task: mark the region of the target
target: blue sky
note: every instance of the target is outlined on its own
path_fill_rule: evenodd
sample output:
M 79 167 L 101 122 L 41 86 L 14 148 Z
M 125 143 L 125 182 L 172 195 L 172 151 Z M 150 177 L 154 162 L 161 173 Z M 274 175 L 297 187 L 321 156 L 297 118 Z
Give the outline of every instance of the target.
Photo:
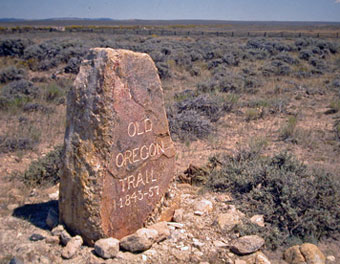
M 0 17 L 4 17 L 32 19 L 38 19 L 56 17 L 80 17 L 93 18 L 104 17 L 116 19 L 202 19 L 235 20 L 304 21 L 335 21 L 340 22 L 340 0 L 0 0 Z

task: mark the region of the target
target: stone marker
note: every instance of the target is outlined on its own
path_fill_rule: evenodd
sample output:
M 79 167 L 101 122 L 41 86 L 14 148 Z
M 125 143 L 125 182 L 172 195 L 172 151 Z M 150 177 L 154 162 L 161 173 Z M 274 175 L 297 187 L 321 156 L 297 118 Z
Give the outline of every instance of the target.
M 59 206 L 61 223 L 65 224 L 69 231 L 74 234 L 80 234 L 88 244 L 93 244 L 96 240 L 106 237 L 114 237 L 119 239 L 134 232 L 142 226 L 168 188 L 170 183 L 174 176 L 175 154 L 174 146 L 170 136 L 164 105 L 161 83 L 155 66 L 149 55 L 125 50 L 115 50 L 107 48 L 96 48 L 91 50 L 89 56 L 83 62 L 72 89 L 68 95 L 67 114 L 67 121 L 64 146 L 64 163 L 61 177 Z

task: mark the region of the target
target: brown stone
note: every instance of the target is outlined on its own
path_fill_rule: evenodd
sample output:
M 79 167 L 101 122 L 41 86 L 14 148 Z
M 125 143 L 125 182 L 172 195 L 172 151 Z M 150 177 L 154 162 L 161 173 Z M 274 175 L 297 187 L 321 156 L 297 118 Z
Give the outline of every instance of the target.
M 133 233 L 142 226 L 168 188 L 170 182 L 174 177 L 175 153 L 174 146 L 169 134 L 169 130 L 164 105 L 161 83 L 155 66 L 151 58 L 147 54 L 137 53 L 125 50 L 118 50 L 97 48 L 92 49 L 87 59 L 83 61 L 78 75 L 68 97 L 67 112 L 67 119 L 64 149 L 64 165 L 61 177 L 59 206 L 60 212 L 60 220 L 72 233 L 82 235 L 85 241 L 90 244 L 101 238 L 108 237 L 120 238 Z
M 241 255 L 250 254 L 257 251 L 258 250 L 263 246 L 265 242 L 264 239 L 256 235 L 248 235 L 250 236 L 245 236 L 238 238 L 231 243 L 231 248 L 230 246 L 231 251 L 237 254 Z
M 286 250 L 284 254 L 284 259 L 290 264 L 325 264 L 326 260 L 325 256 L 323 254 L 319 249 L 318 247 L 313 244 L 308 243 L 304 243 L 304 244 L 291 247 Z
M 300 250 L 303 256 L 304 256 L 307 263 L 308 264 L 325 264 L 326 260 L 326 259 L 324 255 L 316 245 L 309 243 L 305 243 L 300 246 Z

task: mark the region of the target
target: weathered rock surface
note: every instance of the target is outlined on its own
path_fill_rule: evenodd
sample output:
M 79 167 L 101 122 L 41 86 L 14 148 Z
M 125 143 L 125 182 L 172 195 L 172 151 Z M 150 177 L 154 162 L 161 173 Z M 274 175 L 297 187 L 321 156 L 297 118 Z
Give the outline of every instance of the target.
M 51 234 L 54 236 L 60 236 L 63 231 L 65 230 L 63 226 L 61 225 L 59 225 L 57 226 L 51 230 Z
M 221 230 L 228 232 L 232 230 L 236 225 L 241 223 L 241 220 L 244 215 L 244 214 L 239 211 L 233 206 L 231 206 L 226 213 L 220 214 L 217 218 L 217 223 Z
M 101 239 L 95 242 L 94 247 L 94 249 L 97 255 L 105 259 L 116 257 L 119 251 L 119 240 L 112 238 L 107 238 L 105 239 Z
M 263 252 L 259 251 L 252 254 L 241 257 L 240 259 L 244 261 L 248 264 L 271 264 L 271 263 L 267 257 Z
M 173 221 L 176 222 L 182 222 L 183 220 L 184 211 L 181 207 L 180 209 L 175 210 L 173 217 Z
M 63 246 L 64 244 L 64 246 L 68 244 L 68 243 L 72 238 L 70 234 L 65 230 L 63 230 L 60 234 L 60 240 L 62 244 Z
M 174 146 L 169 134 L 169 129 L 164 107 L 162 88 L 154 63 L 148 55 L 124 50 L 118 50 L 98 48 L 92 49 L 87 59 L 83 61 L 73 87 L 68 96 L 67 119 L 65 138 L 64 166 L 61 177 L 59 199 L 60 221 L 73 233 L 81 235 L 87 243 L 92 244 L 99 239 L 105 237 L 115 237 L 119 239 L 134 232 L 142 226 L 168 188 L 170 182 L 174 175 L 175 155 Z
M 326 261 L 326 259 L 322 252 L 320 251 L 318 247 L 312 244 L 308 243 L 305 243 L 301 245 L 297 245 L 289 248 L 284 252 L 284 259 L 290 264 L 324 264 Z
M 162 241 L 166 239 L 170 236 L 170 230 L 167 224 L 168 223 L 164 221 L 152 225 L 147 228 L 149 229 L 153 229 L 157 231 L 158 233 L 158 235 L 156 239 L 156 242 L 158 242 Z
M 194 204 L 194 210 L 197 211 L 204 213 L 207 213 L 213 210 L 213 205 L 211 201 L 204 199 L 201 200 Z
M 46 219 L 46 223 L 49 228 L 52 229 L 57 226 L 59 222 L 58 215 L 58 214 L 55 210 L 51 209 L 48 212 L 47 218 Z
M 72 238 L 63 249 L 62 252 L 62 257 L 66 259 L 70 259 L 73 258 L 81 247 L 83 243 L 83 239 L 79 236 L 74 236 L 76 237 L 72 237 Z
M 231 243 L 231 251 L 237 254 L 242 255 L 249 254 L 255 252 L 261 248 L 264 244 L 265 243 L 264 239 L 256 235 L 251 235 L 249 236 L 244 236 L 239 238 L 235 240 Z
M 124 249 L 125 250 L 132 252 L 140 252 L 144 251 L 148 249 L 152 246 L 153 242 L 154 244 L 159 236 L 157 231 L 153 229 L 141 228 L 134 233 L 121 239 L 120 243 L 120 247 Z

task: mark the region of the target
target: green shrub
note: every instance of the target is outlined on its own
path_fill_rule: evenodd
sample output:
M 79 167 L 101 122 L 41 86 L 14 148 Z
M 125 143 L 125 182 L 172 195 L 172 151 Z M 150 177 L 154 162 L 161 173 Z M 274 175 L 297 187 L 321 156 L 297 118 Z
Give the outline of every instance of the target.
M 334 113 L 336 113 L 340 111 L 340 99 L 336 99 L 338 100 L 333 100 L 330 105 L 330 107 L 329 105 L 331 111 Z
M 45 97 L 46 101 L 47 101 L 51 102 L 56 100 L 60 98 L 61 97 L 65 96 L 65 92 L 57 83 L 53 82 L 47 85 L 45 92 Z
M 57 146 L 50 152 L 45 156 L 37 160 L 32 162 L 27 170 L 23 174 L 23 179 L 25 184 L 29 186 L 56 184 L 59 180 L 59 172 L 61 168 L 62 160 L 61 155 L 62 157 L 62 146 Z
M 255 109 L 253 108 L 247 109 L 245 113 L 245 118 L 247 122 L 254 120 L 259 120 L 257 119 L 263 118 L 264 114 L 264 112 L 263 108 L 259 108 L 261 107 Z
M 264 228 L 254 226 L 249 223 L 239 227 L 237 231 L 243 234 L 253 234 L 258 233 L 264 237 L 269 247 L 274 248 L 287 243 L 293 240 L 310 241 L 333 235 L 340 234 L 340 187 L 339 180 L 335 180 L 333 175 L 320 170 L 310 170 L 303 164 L 287 153 L 281 153 L 271 157 L 262 157 L 259 151 L 247 150 L 242 150 L 233 156 L 225 155 L 212 157 L 208 166 L 211 172 L 206 181 L 205 188 L 220 192 L 231 192 L 235 197 L 240 209 L 250 216 L 257 214 L 263 214 L 268 225 Z
M 294 139 L 295 129 L 296 131 L 297 118 L 294 116 L 290 116 L 288 119 L 286 124 L 281 128 L 280 133 L 280 139 L 283 140 L 290 140 Z

